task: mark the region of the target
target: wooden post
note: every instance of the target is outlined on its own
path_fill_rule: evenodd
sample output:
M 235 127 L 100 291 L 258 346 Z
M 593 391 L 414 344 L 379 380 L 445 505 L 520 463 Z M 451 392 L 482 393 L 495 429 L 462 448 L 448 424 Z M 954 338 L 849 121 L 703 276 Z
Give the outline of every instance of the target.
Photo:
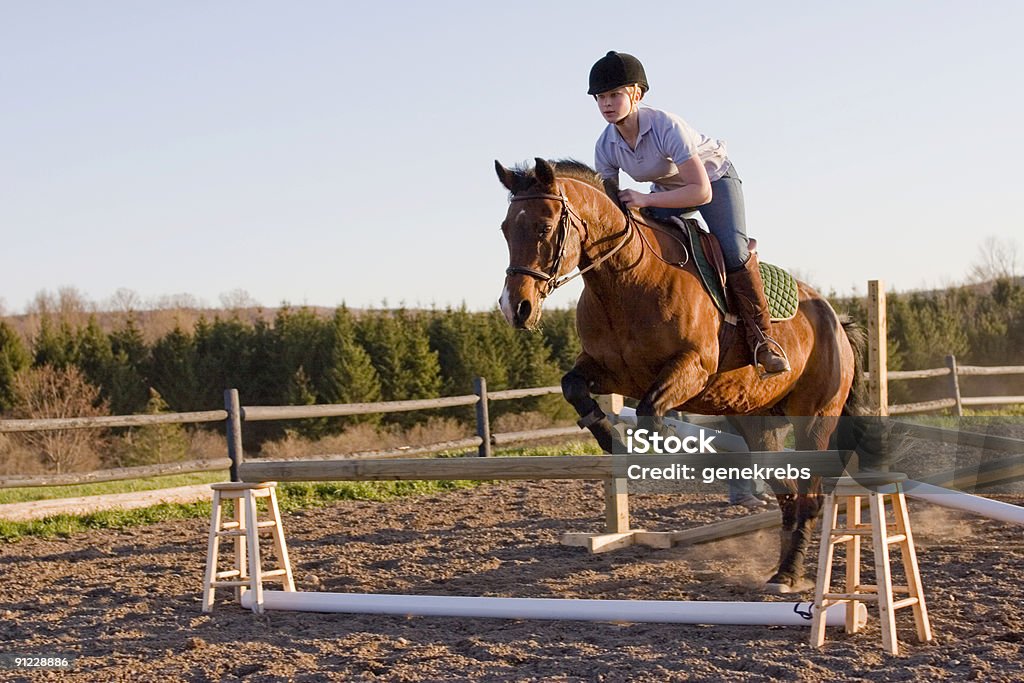
M 888 415 L 887 367 L 887 334 L 886 301 L 883 280 L 870 280 L 868 284 L 868 348 L 869 394 L 877 408 L 877 415 L 884 416 Z
M 946 362 L 947 366 L 950 370 L 950 382 L 951 392 L 955 401 L 955 414 L 959 417 L 963 417 L 963 408 L 961 400 L 961 396 L 958 378 L 957 362 L 953 354 L 946 355 Z
M 478 398 L 476 406 L 477 435 L 481 438 L 481 442 L 478 448 L 478 455 L 481 457 L 491 457 L 491 437 L 489 423 L 488 396 L 487 391 L 486 379 L 482 377 L 476 377 L 474 380 L 474 392 Z
M 601 409 L 607 414 L 611 414 L 618 415 L 621 411 L 624 404 L 622 395 L 616 394 L 611 394 L 607 395 L 600 395 L 596 397 L 596 399 Z
M 228 451 L 228 456 L 231 460 L 230 471 L 230 481 L 240 481 L 238 467 L 245 457 L 242 445 L 241 416 L 241 410 L 239 396 L 237 389 L 229 389 L 224 391 L 224 399 L 225 409 L 228 414 L 226 422 L 226 432 Z
M 604 481 L 606 533 L 625 533 L 630 529 L 627 479 L 622 478 L 613 478 Z M 623 406 L 623 396 L 616 394 L 598 396 L 597 401 L 602 410 L 607 414 L 619 415 Z

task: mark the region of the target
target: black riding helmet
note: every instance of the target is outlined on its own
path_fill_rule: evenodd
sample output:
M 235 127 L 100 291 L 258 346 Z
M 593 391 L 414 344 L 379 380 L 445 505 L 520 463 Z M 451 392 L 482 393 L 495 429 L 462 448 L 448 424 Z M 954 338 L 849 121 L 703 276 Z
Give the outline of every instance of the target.
M 610 51 L 595 63 L 590 72 L 588 95 L 595 95 L 628 85 L 635 84 L 639 85 L 643 93 L 647 93 L 649 87 L 644 69 L 639 60 L 632 55 Z

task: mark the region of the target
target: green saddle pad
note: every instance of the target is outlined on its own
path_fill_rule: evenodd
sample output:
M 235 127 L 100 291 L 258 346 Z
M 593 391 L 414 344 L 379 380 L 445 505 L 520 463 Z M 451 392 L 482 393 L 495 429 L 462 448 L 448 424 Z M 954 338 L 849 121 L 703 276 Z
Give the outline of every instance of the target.
M 799 301 L 796 280 L 789 272 L 775 265 L 761 262 L 759 266 L 772 321 L 784 321 L 793 318 L 797 311 Z M 695 220 L 684 220 L 688 232 L 687 239 L 696 265 L 704 286 L 720 311 L 726 314 L 733 313 L 730 309 L 718 275 L 705 254 L 699 234 L 701 228 Z

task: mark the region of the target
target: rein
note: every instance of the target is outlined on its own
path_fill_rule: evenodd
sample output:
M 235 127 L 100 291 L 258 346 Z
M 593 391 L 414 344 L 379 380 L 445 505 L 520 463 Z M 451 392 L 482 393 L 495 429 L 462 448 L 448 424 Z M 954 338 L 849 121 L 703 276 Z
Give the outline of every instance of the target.
M 542 296 L 546 297 L 555 290 L 598 266 L 619 251 L 626 244 L 634 230 L 653 255 L 664 263 L 681 268 L 689 261 L 689 250 L 681 238 L 673 232 L 641 221 L 644 226 L 670 236 L 678 242 L 684 253 L 684 259 L 679 262 L 668 261 L 657 252 L 647 237 L 637 226 L 637 220 L 629 209 L 624 212 L 626 220 L 623 236 L 613 248 L 586 267 L 570 275 L 558 276 L 567 244 L 568 232 L 574 218 L 578 225 L 577 230 L 582 227 L 582 234 L 587 234 L 587 224 L 570 206 L 564 193 L 559 194 L 541 193 L 511 197 L 510 202 L 538 199 L 556 200 L 562 203 L 558 226 L 558 250 L 550 269 L 551 273 L 522 266 L 511 265 L 506 270 L 506 275 L 521 274 L 535 278 L 546 284 Z
M 559 277 L 559 272 L 566 248 L 569 228 L 576 221 L 575 226 L 585 234 L 587 230 L 586 222 L 572 209 L 563 193 L 556 194 L 539 193 L 521 196 L 512 196 L 510 202 L 538 199 L 547 199 L 559 201 L 561 205 L 558 229 L 558 250 L 549 273 L 523 266 L 509 266 L 506 270 L 506 275 L 521 274 L 528 275 L 544 282 L 546 286 L 542 296 L 547 296 L 558 288 L 598 266 L 619 251 L 626 243 L 631 235 L 633 226 L 628 218 L 622 239 L 609 251 L 584 268 L 573 274 Z

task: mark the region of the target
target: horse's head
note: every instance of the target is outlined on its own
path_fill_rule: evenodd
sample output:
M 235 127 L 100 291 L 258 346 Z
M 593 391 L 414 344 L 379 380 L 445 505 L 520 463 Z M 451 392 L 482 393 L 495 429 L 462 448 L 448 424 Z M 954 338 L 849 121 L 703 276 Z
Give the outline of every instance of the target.
M 500 181 L 511 193 L 509 208 L 501 228 L 508 245 L 510 259 L 500 303 L 501 309 L 509 323 L 518 328 L 534 329 L 539 321 L 543 299 L 560 284 L 559 278 L 577 267 L 580 256 L 581 221 L 571 208 L 556 178 L 554 167 L 538 157 L 533 171 L 509 170 L 495 160 L 495 167 Z

